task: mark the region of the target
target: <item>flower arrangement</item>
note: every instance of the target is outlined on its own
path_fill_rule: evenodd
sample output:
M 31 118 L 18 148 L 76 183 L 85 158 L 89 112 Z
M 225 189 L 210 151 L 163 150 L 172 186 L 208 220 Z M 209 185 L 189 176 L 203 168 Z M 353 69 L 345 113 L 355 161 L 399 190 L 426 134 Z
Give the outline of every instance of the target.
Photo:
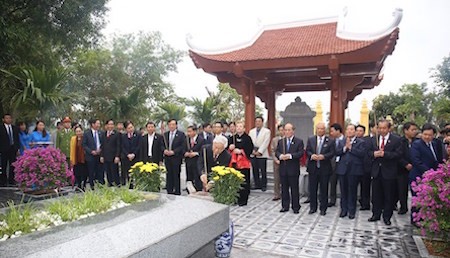
M 149 163 L 137 162 L 130 168 L 129 173 L 135 188 L 136 189 L 143 191 L 156 192 L 160 192 L 161 182 L 161 174 L 167 171 L 164 166 L 160 166 L 155 163 Z
M 440 165 L 438 169 L 426 171 L 421 178 L 417 178 L 416 182 L 412 182 L 412 188 L 418 195 L 412 198 L 412 205 L 418 208 L 419 211 L 412 214 L 414 222 L 418 223 L 421 228 L 422 235 L 427 235 L 434 237 L 441 237 L 447 244 L 450 236 L 450 163 L 445 163 L 447 164 Z
M 220 166 L 216 166 L 212 168 L 212 173 L 211 178 L 214 182 L 214 186 L 211 191 L 213 197 L 215 202 L 222 203 L 227 205 L 236 203 L 237 199 L 239 195 L 239 191 L 241 187 L 241 183 L 245 180 L 244 178 L 245 176 L 239 171 L 233 168 L 229 167 Z
M 17 161 L 12 164 L 15 168 L 15 180 L 23 190 L 58 189 L 67 185 L 69 181 L 68 179 L 73 178 L 73 172 L 67 168 L 66 156 L 58 149 L 51 147 L 46 148 L 37 148 L 26 150 L 23 155 L 19 157 Z

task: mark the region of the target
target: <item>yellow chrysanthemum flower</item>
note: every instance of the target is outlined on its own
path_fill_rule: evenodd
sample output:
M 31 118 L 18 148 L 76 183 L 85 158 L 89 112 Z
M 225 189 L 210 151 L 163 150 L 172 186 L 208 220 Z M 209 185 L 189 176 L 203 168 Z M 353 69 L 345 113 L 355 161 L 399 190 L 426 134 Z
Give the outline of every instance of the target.
M 217 176 L 213 177 L 214 182 L 215 181 L 217 181 L 221 178 L 218 176 Z

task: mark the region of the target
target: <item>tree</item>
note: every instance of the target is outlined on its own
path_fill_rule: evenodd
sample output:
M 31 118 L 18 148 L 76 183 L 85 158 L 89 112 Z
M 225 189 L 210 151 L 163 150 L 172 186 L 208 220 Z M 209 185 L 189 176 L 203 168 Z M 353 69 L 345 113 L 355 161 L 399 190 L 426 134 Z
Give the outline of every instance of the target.
M 76 57 L 71 65 L 74 71 L 71 76 L 71 88 L 82 96 L 77 103 L 85 111 L 84 116 L 97 117 L 102 117 L 113 109 L 119 109 L 110 107 L 111 104 L 120 102 L 131 97 L 131 92 L 139 92 L 139 100 L 144 100 L 145 107 L 152 112 L 157 110 L 157 104 L 176 100 L 172 85 L 165 81 L 166 75 L 170 72 L 176 72 L 176 65 L 181 59 L 183 53 L 172 48 L 163 41 L 159 32 L 141 33 L 135 35 L 130 34 L 115 36 L 110 43 L 113 48 L 98 48 L 90 50 L 77 52 Z M 126 118 L 136 121 L 141 117 L 133 112 L 134 115 Z M 142 103 L 134 103 L 139 105 Z
M 114 96 L 107 101 L 109 102 L 105 113 L 107 117 L 104 117 L 103 120 L 110 118 L 119 121 L 123 121 L 131 119 L 137 124 L 143 124 L 149 117 L 149 110 L 145 106 L 145 99 L 143 95 L 141 95 L 140 90 L 135 89 L 126 95 L 122 95 Z M 147 116 L 144 115 L 147 114 Z
M 210 96 L 203 101 L 197 98 L 192 98 L 189 102 L 188 100 L 188 105 L 193 107 L 193 109 L 191 113 L 190 112 L 190 116 L 194 121 L 196 123 L 201 124 L 213 121 L 216 116 L 216 107 L 219 103 L 218 104 L 218 99 L 213 98 Z
M 425 101 L 427 96 L 426 91 L 427 84 L 423 83 L 421 85 L 415 84 L 404 84 L 400 89 L 399 94 L 402 99 L 402 103 L 394 109 L 393 115 L 397 115 L 402 117 L 401 123 L 408 121 L 414 121 L 420 125 L 424 124 L 427 120 L 427 116 L 428 110 L 427 110 Z
M 161 122 L 162 121 L 166 122 L 170 119 L 174 119 L 178 121 L 182 121 L 186 116 L 185 108 L 184 106 L 179 104 L 180 103 L 163 103 L 160 105 L 158 105 L 157 111 L 154 113 L 153 117 L 157 123 Z
M 68 103 L 75 96 L 65 90 L 65 84 L 67 80 L 68 71 L 61 67 L 50 69 L 46 69 L 45 67 L 39 68 L 32 66 L 25 66 L 23 67 L 15 67 L 9 71 L 1 70 L 5 76 L 2 82 L 3 87 L 8 90 L 8 96 L 10 99 L 10 105 L 22 119 L 29 122 L 36 119 L 41 119 L 49 122 L 50 118 L 47 112 L 53 108 L 63 108 L 60 106 L 66 106 L 67 109 L 71 107 L 64 103 Z
M 404 103 L 403 97 L 397 94 L 391 92 L 387 95 L 380 95 L 374 98 L 372 106 L 372 112 L 370 112 L 370 121 L 375 121 L 384 118 L 388 115 L 391 115 L 394 121 L 394 124 L 399 124 L 403 123 L 403 116 L 398 114 L 393 114 L 396 107 Z
M 443 62 L 435 67 L 433 77 L 438 86 L 441 88 L 441 92 L 445 95 L 450 98 L 450 56 L 443 58 Z

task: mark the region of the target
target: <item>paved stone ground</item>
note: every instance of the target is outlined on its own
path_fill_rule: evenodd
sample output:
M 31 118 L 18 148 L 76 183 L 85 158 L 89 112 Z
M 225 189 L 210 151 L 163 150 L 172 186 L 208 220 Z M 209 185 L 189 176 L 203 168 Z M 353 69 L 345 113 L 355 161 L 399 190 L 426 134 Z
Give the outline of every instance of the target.
M 400 257 L 420 257 L 412 236 L 413 230 L 409 223 L 409 215 L 394 215 L 391 226 L 387 226 L 382 222 L 368 222 L 367 220 L 371 215 L 370 211 L 358 211 L 354 220 L 346 218 L 339 218 L 339 207 L 328 208 L 326 216 L 321 216 L 317 213 L 309 215 L 309 204 L 303 204 L 299 214 L 294 214 L 292 210 L 286 213 L 280 213 L 281 206 L 280 201 L 272 201 L 272 194 L 258 191 L 252 191 L 247 207 L 233 206 L 230 211 L 230 216 L 233 220 L 235 225 L 235 239 L 233 248 L 238 248 L 237 252 L 251 253 L 252 250 L 265 252 L 269 255 L 283 255 L 289 257 Z M 240 257 L 238 254 L 232 257 Z

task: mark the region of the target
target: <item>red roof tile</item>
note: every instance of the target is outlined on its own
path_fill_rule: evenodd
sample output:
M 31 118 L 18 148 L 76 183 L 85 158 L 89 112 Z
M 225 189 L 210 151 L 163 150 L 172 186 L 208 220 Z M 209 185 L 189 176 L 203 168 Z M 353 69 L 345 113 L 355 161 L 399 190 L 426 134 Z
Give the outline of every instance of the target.
M 329 23 L 287 28 L 267 30 L 263 32 L 259 38 L 250 46 L 242 49 L 221 54 L 195 54 L 211 60 L 226 62 L 251 61 L 256 60 L 279 59 L 297 57 L 306 57 L 333 54 L 341 54 L 357 50 L 368 46 L 375 41 L 358 41 L 341 39 L 336 36 L 336 30 L 337 22 Z

